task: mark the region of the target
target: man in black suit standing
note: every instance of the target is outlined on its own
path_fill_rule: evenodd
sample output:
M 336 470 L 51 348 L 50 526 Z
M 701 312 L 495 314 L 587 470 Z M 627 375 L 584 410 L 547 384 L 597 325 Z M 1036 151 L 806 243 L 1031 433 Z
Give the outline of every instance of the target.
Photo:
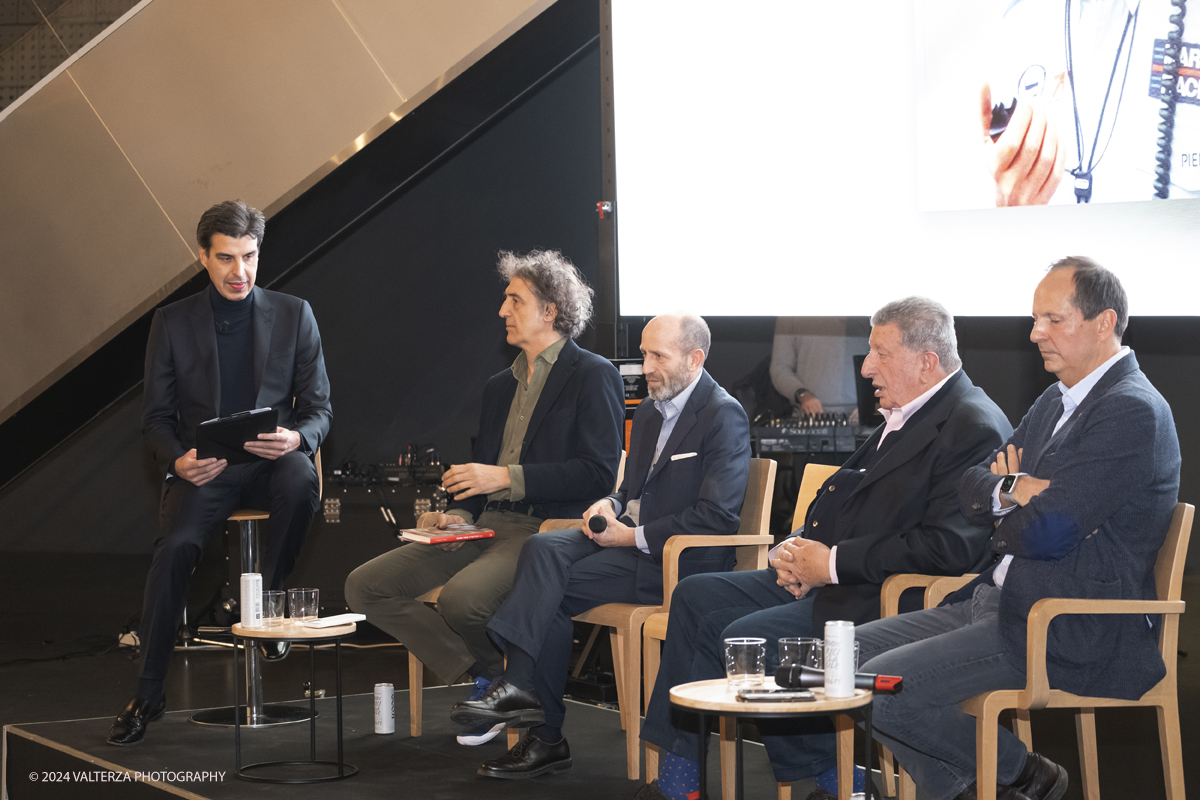
M 699 576 L 682 581 L 672 597 L 669 628 L 660 668 L 641 737 L 667 751 L 658 780 L 639 789 L 639 798 L 681 798 L 698 789 L 697 748 L 707 741 L 698 736 L 698 717 L 670 709 L 668 692 L 673 685 L 724 676 L 723 639 L 748 636 L 767 638 L 768 670 L 778 666 L 776 640 L 785 637 L 822 636 L 825 621 L 839 618 L 860 623 L 879 618 L 880 586 L 889 574 L 907 572 L 956 575 L 982 565 L 991 526 L 966 520 L 959 508 L 955 487 L 962 472 L 996 447 L 1013 430 L 1001 411 L 961 370 L 952 317 L 938 302 L 912 296 L 883 306 L 873 317 L 869 351 L 861 372 L 871 379 L 887 422 L 825 483 L 808 510 L 804 528 L 772 551 L 771 569 Z M 819 791 L 836 795 L 835 746 L 830 722 L 816 719 L 759 725 L 778 781 L 791 781 L 817 776 Z
M 163 475 L 159 524 L 139 628 L 143 665 L 136 695 L 111 726 L 108 743 L 127 746 L 143 740 L 147 725 L 166 710 L 163 686 L 190 583 L 205 537 L 240 506 L 269 509 L 268 540 L 262 559 L 264 589 L 280 589 L 291 570 L 318 504 L 318 478 L 312 457 L 327 434 L 331 419 L 328 383 L 318 328 L 307 301 L 254 286 L 266 220 L 260 212 L 241 201 L 226 201 L 206 210 L 197 227 L 198 257 L 213 282 L 203 292 L 159 309 L 154 315 L 146 356 L 143 409 L 143 435 Z M 277 410 L 279 427 L 243 445 L 254 459 L 233 465 L 224 459 L 197 459 L 196 426 L 207 419 L 268 406 Z
M 1045 597 L 1156 600 L 1154 568 L 1177 503 L 1181 456 L 1171 408 L 1140 370 L 1135 354 L 1121 343 L 1129 302 L 1117 276 L 1087 258 L 1069 257 L 1054 263 L 1034 293 L 1032 341 L 1037 345 L 1046 370 L 1060 378 L 1036 402 L 1007 442 L 969 469 L 958 482 L 962 507 L 969 520 L 996 527 L 991 542 L 993 565 L 937 607 L 877 622 L 858 631 L 867 671 L 880 670 L 905 677 L 904 691 L 875 699 L 875 736 L 886 743 L 928 796 L 942 800 L 976 797 L 976 722 L 956 704 L 985 691 L 1025 688 L 1027 618 L 1034 604 Z M 1046 670 L 1051 688 L 1079 695 L 1137 699 L 1167 674 L 1158 649 L 1159 619 L 1147 616 L 1067 614 L 1054 619 L 1047 638 Z M 1028 748 L 1001 725 L 997 750 L 997 796 L 1003 800 L 1059 800 L 1067 790 L 1067 772 Z
M 570 750 L 561 730 L 566 710 L 563 700 L 573 633 L 572 616 L 608 602 L 656 605 L 662 602 L 662 553 L 667 539 L 676 534 L 727 536 L 737 532 L 749 471 L 750 445 L 747 418 L 741 406 L 702 368 L 712 340 L 706 323 L 695 315 L 663 315 L 648 322 L 642 336 L 643 369 L 650 395 L 635 411 L 626 471 L 619 491 L 594 503 L 582 513 L 582 529 L 535 534 L 522 549 L 511 596 L 494 616 L 487 629 L 509 656 L 504 678 L 493 683 L 484 697 L 456 704 L 451 717 L 461 724 L 534 724 L 526 738 L 502 757 L 482 764 L 479 774 L 499 778 L 528 778 L 571 768 Z M 711 547 L 685 552 L 680 561 L 681 575 L 732 568 L 735 556 L 733 547 Z M 598 514 L 607 522 L 602 532 L 591 532 L 587 521 Z

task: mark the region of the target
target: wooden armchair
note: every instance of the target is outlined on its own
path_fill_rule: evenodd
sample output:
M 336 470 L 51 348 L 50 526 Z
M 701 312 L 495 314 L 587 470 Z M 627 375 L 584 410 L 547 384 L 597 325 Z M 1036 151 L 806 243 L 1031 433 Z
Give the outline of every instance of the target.
M 744 564 L 765 564 L 767 550 L 773 540 L 768 531 L 777 462 L 769 459 L 752 459 L 738 533 L 732 536 L 678 535 L 668 539 L 663 552 L 663 606 L 644 606 L 620 603 L 604 604 L 574 617 L 575 620 L 609 627 L 616 672 L 618 697 L 622 725 L 627 741 L 627 774 L 630 781 L 640 778 L 639 746 L 641 693 L 642 629 L 646 619 L 669 606 L 670 596 L 678 580 L 678 559 L 683 550 L 694 547 L 737 546 L 738 569 Z M 541 527 L 542 531 L 578 527 L 580 520 L 546 520 Z
M 976 717 L 977 789 L 979 800 L 996 800 L 997 719 L 1002 710 L 1011 709 L 1017 714 L 1016 731 L 1027 747 L 1033 748 L 1027 712 L 1044 708 L 1075 708 L 1083 794 L 1089 800 L 1099 800 L 1098 767 L 1095 726 L 1095 708 L 1149 706 L 1157 710 L 1165 788 L 1167 800 L 1184 800 L 1183 759 L 1178 706 L 1177 665 L 1179 623 L 1186 606 L 1181 599 L 1183 574 L 1194 514 L 1194 506 L 1179 502 L 1155 566 L 1156 600 L 1106 600 L 1045 598 L 1035 603 L 1028 617 L 1026 684 L 1025 689 L 994 691 L 975 696 L 960 704 L 964 710 Z M 1166 667 L 1166 677 L 1137 700 L 1079 696 L 1050 688 L 1046 670 L 1047 633 L 1051 620 L 1062 614 L 1142 614 L 1163 616 L 1158 648 Z M 926 591 L 926 606 L 935 605 L 966 581 L 955 578 L 934 581 Z M 901 771 L 902 790 L 906 776 Z

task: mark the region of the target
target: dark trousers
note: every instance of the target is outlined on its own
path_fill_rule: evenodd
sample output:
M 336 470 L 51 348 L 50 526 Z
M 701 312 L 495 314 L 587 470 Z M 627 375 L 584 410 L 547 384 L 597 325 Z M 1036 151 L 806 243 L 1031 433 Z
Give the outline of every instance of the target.
M 697 714 L 670 707 L 669 688 L 688 682 L 725 677 L 723 639 L 737 637 L 765 637 L 767 676 L 772 676 L 779 665 L 777 639 L 788 637 L 823 637 L 823 632 L 815 631 L 812 616 L 813 594 L 799 601 L 777 585 L 773 569 L 696 575 L 681 581 L 672 595 L 669 627 L 657 677 L 640 737 L 682 758 L 696 760 L 702 740 L 706 747 L 707 737 L 699 737 L 699 718 Z M 791 720 L 759 720 L 757 724 L 778 781 L 792 781 L 817 775 L 834 766 L 836 753 L 832 724 L 826 717 Z
M 567 681 L 573 634 L 572 616 L 608 602 L 661 604 L 661 588 L 657 601 L 637 591 L 637 568 L 639 560 L 646 557 L 633 547 L 603 548 L 578 530 L 536 533 L 526 541 L 518 560 L 512 592 L 489 623 L 488 631 L 506 652 L 511 644 L 536 659 L 533 686 L 546 714 L 546 725 L 561 728 L 565 717 L 566 708 L 562 698 Z
M 204 539 L 238 508 L 261 508 L 271 513 L 259 560 L 264 589 L 280 589 L 292 569 L 319 502 L 319 480 L 312 459 L 296 450 L 274 461 L 267 460 L 229 466 L 212 481 L 200 487 L 174 476 L 163 485 L 160 508 L 159 531 L 147 580 L 139 632 L 143 661 L 141 678 L 161 682 L 166 675 L 190 585 L 191 575 L 201 555 Z

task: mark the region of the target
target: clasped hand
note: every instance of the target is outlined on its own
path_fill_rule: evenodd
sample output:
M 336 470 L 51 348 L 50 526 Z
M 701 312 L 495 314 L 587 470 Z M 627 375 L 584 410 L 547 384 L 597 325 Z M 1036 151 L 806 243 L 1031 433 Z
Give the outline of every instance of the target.
M 457 500 L 463 499 L 478 495 L 487 495 L 500 490 L 510 488 L 511 483 L 509 467 L 493 466 L 476 463 L 452 465 L 443 475 L 442 487 Z
M 803 598 L 810 590 L 830 583 L 829 564 L 830 548 L 819 542 L 798 537 L 795 537 L 784 542 L 777 554 L 777 558 L 770 561 L 770 566 L 777 571 L 777 584 L 798 599 Z

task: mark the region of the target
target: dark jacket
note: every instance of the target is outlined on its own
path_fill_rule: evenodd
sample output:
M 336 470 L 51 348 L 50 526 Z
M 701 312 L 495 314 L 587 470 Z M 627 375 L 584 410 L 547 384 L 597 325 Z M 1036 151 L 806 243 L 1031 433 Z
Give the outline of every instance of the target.
M 207 289 L 155 311 L 146 353 L 143 405 L 143 435 L 164 477 L 175 461 L 195 445 L 196 425 L 219 416 L 221 390 L 214 317 Z M 332 417 L 329 389 L 318 328 L 309 304 L 300 298 L 255 287 L 253 318 L 253 371 L 256 393 L 256 408 L 273 407 L 278 411 L 278 425 L 301 433 L 301 450 L 312 455 L 326 437 Z
M 590 505 L 613 490 L 620 459 L 624 413 L 624 391 L 621 376 L 610 361 L 581 348 L 568 339 L 552 367 L 529 422 L 519 458 L 524 473 L 526 490 L 524 501 L 533 504 L 533 515 L 540 518 L 579 518 Z M 510 368 L 491 377 L 484 387 L 479 432 L 474 444 L 473 462 L 496 465 L 503 442 L 504 428 L 518 383 Z M 482 495 L 452 502 L 450 507 L 464 509 L 478 518 L 488 500 Z
M 629 455 L 622 485 L 613 496 L 625 510 L 630 499 L 641 499 L 638 523 L 643 526 L 650 554 L 639 554 L 637 581 L 639 595 L 648 597 L 661 596 L 662 554 L 667 539 L 678 534 L 705 535 L 728 535 L 737 533 L 749 472 L 750 446 L 748 422 L 743 408 L 703 370 L 696 386 L 678 418 L 653 470 L 651 464 L 664 419 L 649 397 L 640 404 L 634 416 Z M 680 558 L 680 578 L 699 573 L 732 569 L 736 553 L 733 547 L 687 549 Z
M 882 451 L 876 452 L 884 426 L 880 426 L 837 474 L 828 479 L 809 508 L 804 536 L 837 548 L 836 569 L 839 583 L 818 588 L 813 608 L 815 631 L 830 619 L 847 619 L 861 624 L 879 618 L 881 584 L 891 573 L 959 575 L 986 564 L 990 524 L 978 520 L 968 521 L 960 511 L 956 487 L 961 474 L 999 446 L 1013 428 L 996 404 L 960 370 L 903 426 L 894 442 L 885 441 Z
M 1181 460 L 1175 424 L 1168 404 L 1140 370 L 1132 352 L 1115 363 L 1089 393 L 1057 435 L 1052 432 L 1064 409 L 1058 384 L 1046 389 L 1007 442 L 1025 450 L 1020 470 L 1051 484 L 1028 504 L 1004 517 L 991 540 L 996 555 L 1013 555 L 1001 594 L 1000 621 L 1006 652 L 1014 666 L 1025 671 L 1028 612 L 1043 597 L 1114 599 L 1156 599 L 1153 569 L 1177 503 Z M 1077 694 L 1137 699 L 1166 675 L 1157 647 L 1160 620 L 1139 615 L 1071 615 L 1056 618 L 1049 628 L 1047 664 L 1050 686 Z M 989 471 L 990 456 L 963 476 L 959 487 L 963 509 L 974 522 L 992 523 L 992 494 L 1000 478 Z M 981 582 L 991 583 L 993 567 L 947 601 L 964 598 Z

